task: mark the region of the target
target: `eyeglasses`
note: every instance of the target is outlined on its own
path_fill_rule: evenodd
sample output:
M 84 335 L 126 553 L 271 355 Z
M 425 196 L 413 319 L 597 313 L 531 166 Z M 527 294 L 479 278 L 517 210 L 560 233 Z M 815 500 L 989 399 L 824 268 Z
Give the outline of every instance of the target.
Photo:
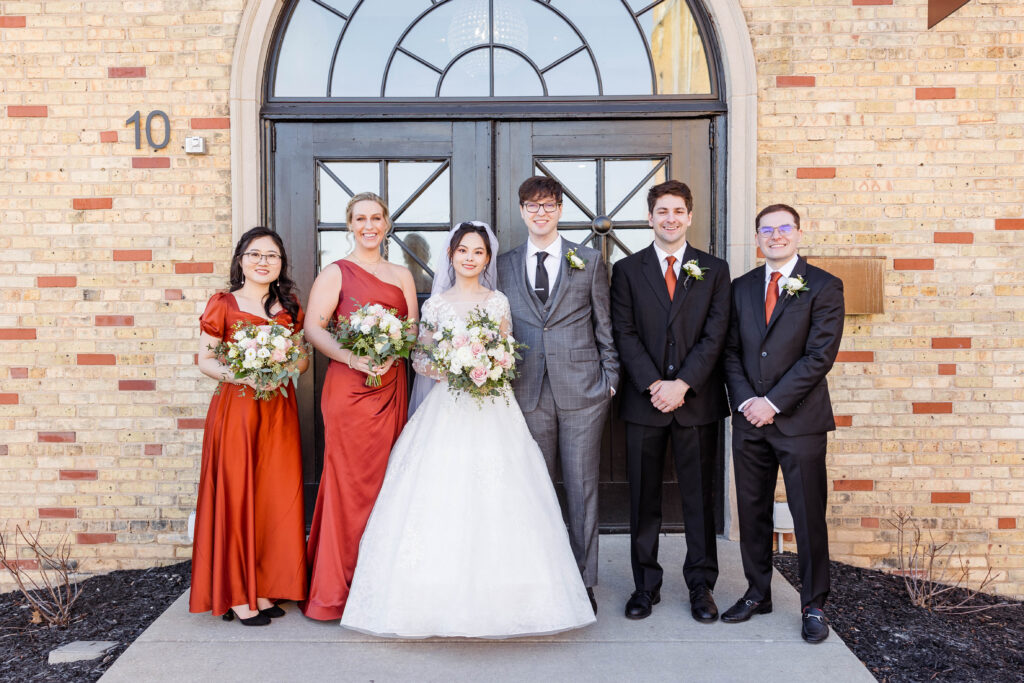
M 528 213 L 537 213 L 542 207 L 546 213 L 552 213 L 562 204 L 555 202 L 547 202 L 543 203 L 531 202 L 525 202 L 522 204 Z
M 757 231 L 761 236 L 768 237 L 772 236 L 776 230 L 782 235 L 789 235 L 794 230 L 798 228 L 790 223 L 778 226 L 762 226 L 757 229 Z
M 247 263 L 252 264 L 257 264 L 264 260 L 265 260 L 268 265 L 278 265 L 281 261 L 281 255 L 277 253 L 262 253 L 258 251 L 249 251 L 242 254 Z

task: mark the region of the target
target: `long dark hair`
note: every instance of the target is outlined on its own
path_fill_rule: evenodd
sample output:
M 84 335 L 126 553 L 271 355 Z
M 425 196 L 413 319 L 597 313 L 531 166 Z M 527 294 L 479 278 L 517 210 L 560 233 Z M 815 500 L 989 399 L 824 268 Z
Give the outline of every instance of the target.
M 453 232 L 448 248 L 448 270 L 449 286 L 455 283 L 455 273 L 453 261 L 453 255 L 465 236 L 472 233 L 477 234 L 482 238 L 488 258 L 488 265 L 493 257 L 491 245 L 487 229 L 482 225 L 475 224 L 470 222 L 464 222 L 459 224 Z M 492 288 L 496 288 L 496 283 L 481 282 L 482 285 Z M 483 275 L 486 276 L 487 271 L 486 266 Z
M 242 255 L 254 240 L 263 237 L 268 237 L 272 239 L 279 250 L 281 255 L 281 267 L 278 279 L 270 284 L 269 293 L 264 303 L 264 308 L 268 318 L 272 317 L 272 309 L 278 301 L 291 317 L 293 324 L 298 320 L 299 305 L 294 281 L 290 277 L 288 260 L 282 239 L 277 233 L 263 226 L 258 226 L 249 230 L 242 235 L 236 245 L 232 259 L 230 274 L 229 292 L 233 292 L 241 289 L 245 281 L 241 263 Z

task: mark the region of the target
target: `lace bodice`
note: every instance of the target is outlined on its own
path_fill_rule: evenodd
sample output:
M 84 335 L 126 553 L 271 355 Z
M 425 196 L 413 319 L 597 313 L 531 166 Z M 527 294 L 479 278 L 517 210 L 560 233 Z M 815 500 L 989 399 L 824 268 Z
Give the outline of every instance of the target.
M 419 340 L 422 345 L 429 345 L 433 343 L 432 336 L 434 329 L 464 321 L 470 312 L 478 309 L 482 310 L 499 322 L 502 335 L 508 335 L 511 331 L 511 317 L 508 299 L 503 293 L 495 290 L 483 301 L 461 301 L 448 297 L 454 292 L 450 291 L 431 297 L 424 303 L 421 312 L 421 323 Z M 444 379 L 433 366 L 424 352 L 418 349 L 412 352 L 413 369 L 419 374 L 436 379 Z

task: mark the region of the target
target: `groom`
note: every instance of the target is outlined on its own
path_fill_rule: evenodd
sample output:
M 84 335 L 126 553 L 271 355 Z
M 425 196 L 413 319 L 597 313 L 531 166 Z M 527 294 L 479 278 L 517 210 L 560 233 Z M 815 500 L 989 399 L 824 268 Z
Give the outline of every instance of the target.
M 513 389 L 528 426 L 543 453 L 552 479 L 560 459 L 568 506 L 568 525 L 571 546 L 595 613 L 597 608 L 592 587 L 597 584 L 598 556 L 598 479 L 603 427 L 619 376 L 619 359 L 613 344 L 609 306 L 609 279 L 599 251 L 563 240 L 558 231 L 563 192 L 561 185 L 551 178 L 537 176 L 527 179 L 519 188 L 520 212 L 529 232 L 528 242 L 498 257 L 499 288 L 509 299 L 515 338 L 527 346 Z

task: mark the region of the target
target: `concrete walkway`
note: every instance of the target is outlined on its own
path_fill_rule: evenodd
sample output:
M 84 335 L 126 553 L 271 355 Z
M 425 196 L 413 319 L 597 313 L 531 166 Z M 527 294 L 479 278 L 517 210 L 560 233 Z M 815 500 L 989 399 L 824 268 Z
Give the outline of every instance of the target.
M 558 635 L 497 641 L 465 639 L 385 640 L 349 631 L 332 622 L 317 622 L 304 618 L 293 603 L 283 605 L 289 614 L 266 627 L 249 627 L 187 612 L 187 593 L 180 598 L 125 652 L 100 680 L 106 683 L 149 681 L 486 681 L 616 681 L 786 681 L 873 682 L 874 678 L 834 632 L 824 644 L 805 644 L 800 637 L 799 598 L 795 590 L 776 573 L 773 588 L 774 612 L 740 624 L 701 624 L 691 619 L 681 571 L 685 542 L 680 535 L 663 536 L 660 554 L 667 573 L 661 602 L 647 620 L 629 621 L 623 615 L 624 604 L 632 589 L 627 535 L 601 536 L 601 582 L 596 591 L 599 603 L 598 622 L 588 628 Z M 714 594 L 722 612 L 740 597 L 745 587 L 737 543 L 719 540 L 721 575 Z

